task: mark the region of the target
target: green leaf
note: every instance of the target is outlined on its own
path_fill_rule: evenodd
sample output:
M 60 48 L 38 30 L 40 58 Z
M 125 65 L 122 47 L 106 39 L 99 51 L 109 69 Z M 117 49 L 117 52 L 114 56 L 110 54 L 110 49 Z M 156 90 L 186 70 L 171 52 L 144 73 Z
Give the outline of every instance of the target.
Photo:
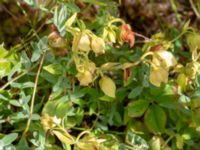
M 1 44 L 0 47 L 0 78 L 4 77 L 9 75 L 9 74 L 12 69 L 13 65 L 17 62 L 16 59 L 16 55 L 14 53 L 10 52 L 3 48 L 3 44 Z
M 73 12 L 80 12 L 80 8 L 75 4 L 71 2 L 67 2 L 66 4 L 67 8 L 71 10 Z
M 129 93 L 128 98 L 131 99 L 132 99 L 140 95 L 143 89 L 143 87 L 139 86 L 135 88 Z
M 31 148 L 29 148 L 28 144 L 25 137 L 22 137 L 17 145 L 16 149 L 19 150 L 25 149 L 23 150 L 27 149 L 25 150 L 31 150 Z
M 130 131 L 128 131 L 126 135 L 126 143 L 127 143 L 136 149 L 141 150 L 149 150 L 149 147 L 147 143 L 143 138 L 138 135 L 137 135 Z
M 35 7 L 36 6 L 36 2 L 33 0 L 24 0 L 24 2 L 25 2 L 32 7 Z
M 64 37 L 65 31 L 65 24 L 67 17 L 68 12 L 67 7 L 66 5 L 62 5 L 61 8 L 57 6 L 58 7 L 55 7 L 54 15 L 53 20 L 54 25 L 56 26 L 58 30 L 62 37 L 63 35 Z
M 31 42 L 31 45 L 33 49 L 32 57 L 31 58 L 31 62 L 36 62 L 40 57 L 42 53 L 42 52 L 41 48 L 40 50 L 37 43 L 35 42 Z
M 199 46 L 200 40 L 200 33 L 196 32 L 191 32 L 193 33 L 189 33 L 187 36 L 187 43 L 191 51 L 194 51 L 196 49 L 200 49 L 200 44 Z
M 138 101 L 134 101 L 130 103 L 129 104 L 127 107 L 128 111 L 128 115 L 131 117 L 141 117 L 148 107 L 149 106 L 149 102 L 146 100 L 136 100 Z
M 57 104 L 56 109 L 56 116 L 60 117 L 58 118 L 64 118 L 62 117 L 66 116 L 67 111 L 69 111 L 72 106 L 72 103 L 69 101 L 65 102 L 61 102 Z
M 60 64 L 49 64 L 51 65 L 44 66 L 43 69 L 50 73 L 54 75 L 58 75 L 62 74 L 62 68 Z
M 166 121 L 167 119 L 165 111 L 159 106 L 157 105 L 154 105 L 150 106 L 145 114 L 145 116 L 144 120 L 145 124 L 151 132 L 155 134 L 160 133 L 162 133 L 165 129 Z
M 103 96 L 98 99 L 100 100 L 110 102 L 114 100 L 115 99 L 106 95 Z
M 101 89 L 104 93 L 106 95 L 110 97 L 115 98 L 116 86 L 113 80 L 110 78 L 106 76 L 103 76 L 99 82 L 100 87 Z
M 4 136 L 1 140 L 3 141 L 4 145 L 5 146 L 9 145 L 17 139 L 18 135 L 17 133 L 11 133 L 9 134 Z

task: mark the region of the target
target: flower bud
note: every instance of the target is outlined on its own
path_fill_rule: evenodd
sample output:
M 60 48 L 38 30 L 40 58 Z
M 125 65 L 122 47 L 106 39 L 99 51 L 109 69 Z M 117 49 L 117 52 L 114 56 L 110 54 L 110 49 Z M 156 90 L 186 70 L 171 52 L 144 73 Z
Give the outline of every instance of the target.
M 81 65 L 83 68 L 83 70 L 81 71 L 79 70 L 78 74 L 76 76 L 80 83 L 80 85 L 84 86 L 88 86 L 93 80 L 94 78 L 94 74 L 96 70 L 96 66 L 95 63 L 91 62 L 93 61 L 88 61 L 90 62 L 87 62 Z
M 67 48 L 66 50 L 67 45 L 67 41 L 62 37 L 61 37 L 57 31 L 53 31 L 50 35 L 49 33 L 48 39 L 48 43 L 51 50 L 54 55 L 59 56 L 65 56 L 67 53 Z
M 94 73 L 96 69 L 96 67 L 95 62 L 94 64 L 91 60 L 87 65 L 88 66 L 86 66 L 88 71 L 92 74 L 94 74 Z
M 175 66 L 177 63 L 176 59 L 174 57 L 171 52 L 165 51 L 167 50 L 158 50 L 160 51 L 156 51 L 154 57 L 158 57 L 156 58 L 159 59 L 160 63 L 160 65 L 167 68 Z
M 121 35 L 120 33 L 121 38 L 125 43 L 129 43 L 130 47 L 133 47 L 135 42 L 135 38 L 134 33 L 131 29 L 131 27 L 127 24 L 125 24 L 121 26 Z
M 91 45 L 92 49 L 95 54 L 101 54 L 105 53 L 105 43 L 103 39 L 95 36 L 92 38 L 92 42 Z
M 53 32 L 50 34 L 49 33 L 48 39 L 48 43 L 51 48 L 65 48 L 67 44 L 67 42 L 64 38 L 60 36 L 58 32 L 55 31 Z
M 87 52 L 88 51 L 91 49 L 90 44 L 90 39 L 88 35 L 86 34 L 82 34 L 80 40 L 79 41 L 78 48 L 79 50 Z

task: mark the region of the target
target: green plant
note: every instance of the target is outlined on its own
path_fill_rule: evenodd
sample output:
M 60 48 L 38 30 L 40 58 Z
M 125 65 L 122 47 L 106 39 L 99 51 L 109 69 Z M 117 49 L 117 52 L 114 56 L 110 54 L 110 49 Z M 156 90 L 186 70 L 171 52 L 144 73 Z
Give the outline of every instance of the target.
M 45 149 L 53 150 L 57 149 L 96 150 L 118 150 L 143 150 L 198 149 L 200 145 L 199 141 L 200 137 L 199 105 L 200 95 L 200 60 L 200 33 L 189 26 L 189 21 L 184 26 L 180 34 L 176 34 L 173 39 L 163 32 L 155 34 L 148 38 L 133 31 L 130 26 L 122 19 L 109 13 L 109 5 L 103 1 L 83 0 L 88 4 L 87 10 L 97 4 L 99 8 L 98 12 L 92 20 L 76 15 L 84 12 L 72 1 L 54 1 L 55 5 L 49 5 L 52 3 L 41 3 L 31 0 L 25 0 L 31 7 L 39 9 L 39 14 L 44 17 L 48 12 L 54 16 L 45 23 L 53 25 L 52 31 L 47 35 L 39 35 L 30 20 L 33 35 L 35 39 L 24 44 L 15 46 L 8 51 L 1 44 L 0 49 L 0 74 L 3 84 L 0 89 L 0 147 L 7 149 Z M 139 37 L 144 39 L 143 44 L 138 44 L 134 41 Z M 181 49 L 186 46 L 186 50 Z

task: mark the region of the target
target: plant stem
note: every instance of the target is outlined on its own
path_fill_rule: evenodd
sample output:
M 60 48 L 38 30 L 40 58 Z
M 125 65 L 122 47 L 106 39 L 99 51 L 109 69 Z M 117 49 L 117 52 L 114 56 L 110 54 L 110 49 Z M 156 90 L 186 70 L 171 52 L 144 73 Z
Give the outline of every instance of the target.
M 38 70 L 36 75 L 34 87 L 31 101 L 30 110 L 29 117 L 27 122 L 26 127 L 22 135 L 24 137 L 29 129 L 31 123 L 33 111 L 35 99 L 37 88 L 38 83 L 39 79 L 39 77 L 43 64 L 45 56 L 45 54 L 43 54 L 43 55 L 40 62 Z
M 22 73 L 8 82 L 0 88 L 0 90 L 3 90 L 12 83 L 26 74 L 28 71 L 26 71 Z
M 167 146 L 168 142 L 173 138 L 174 138 L 174 134 L 173 136 L 171 136 L 165 141 L 161 147 L 163 149 Z
M 85 134 L 90 134 L 90 131 L 86 130 L 82 132 L 81 132 L 76 139 L 76 143 L 78 143 L 81 137 Z
M 142 62 L 144 59 L 146 57 L 150 55 L 153 55 L 154 53 L 150 51 L 151 52 L 144 53 L 139 60 L 132 64 L 134 65 L 131 66 L 135 66 Z
M 174 0 L 170 0 L 170 3 L 173 10 L 175 14 L 176 20 L 177 18 L 178 23 L 181 23 L 181 20 L 177 10 L 176 4 L 175 4 Z
M 200 19 L 200 14 L 194 4 L 193 0 L 189 0 L 191 6 L 194 12 L 198 19 Z
M 95 119 L 91 128 L 89 129 L 92 130 L 95 128 L 95 127 L 100 115 L 100 106 L 99 102 L 97 102 L 98 104 L 98 111 L 96 115 L 96 119 Z
M 4 85 L 0 88 L 0 90 L 4 90 L 6 88 L 12 83 L 20 78 L 25 75 L 38 65 L 38 63 L 36 64 L 29 69 L 23 72 L 14 78 L 9 81 Z
M 145 43 L 147 43 L 151 41 L 151 39 L 143 35 L 136 32 L 134 32 L 134 34 L 135 36 L 143 38 L 145 41 Z

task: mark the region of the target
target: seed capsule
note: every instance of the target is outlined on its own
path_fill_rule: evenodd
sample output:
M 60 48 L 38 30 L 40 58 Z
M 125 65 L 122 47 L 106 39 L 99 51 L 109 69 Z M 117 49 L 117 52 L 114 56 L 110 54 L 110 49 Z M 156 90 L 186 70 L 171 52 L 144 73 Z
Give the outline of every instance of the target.
M 98 37 L 93 37 L 92 40 L 91 46 L 94 53 L 97 54 L 101 54 L 105 53 L 105 43 L 103 39 Z
M 87 34 L 83 34 L 80 39 L 79 41 L 78 48 L 78 49 L 82 51 L 86 51 L 86 52 L 90 50 L 91 49 L 90 44 L 91 44 L 89 36 Z

